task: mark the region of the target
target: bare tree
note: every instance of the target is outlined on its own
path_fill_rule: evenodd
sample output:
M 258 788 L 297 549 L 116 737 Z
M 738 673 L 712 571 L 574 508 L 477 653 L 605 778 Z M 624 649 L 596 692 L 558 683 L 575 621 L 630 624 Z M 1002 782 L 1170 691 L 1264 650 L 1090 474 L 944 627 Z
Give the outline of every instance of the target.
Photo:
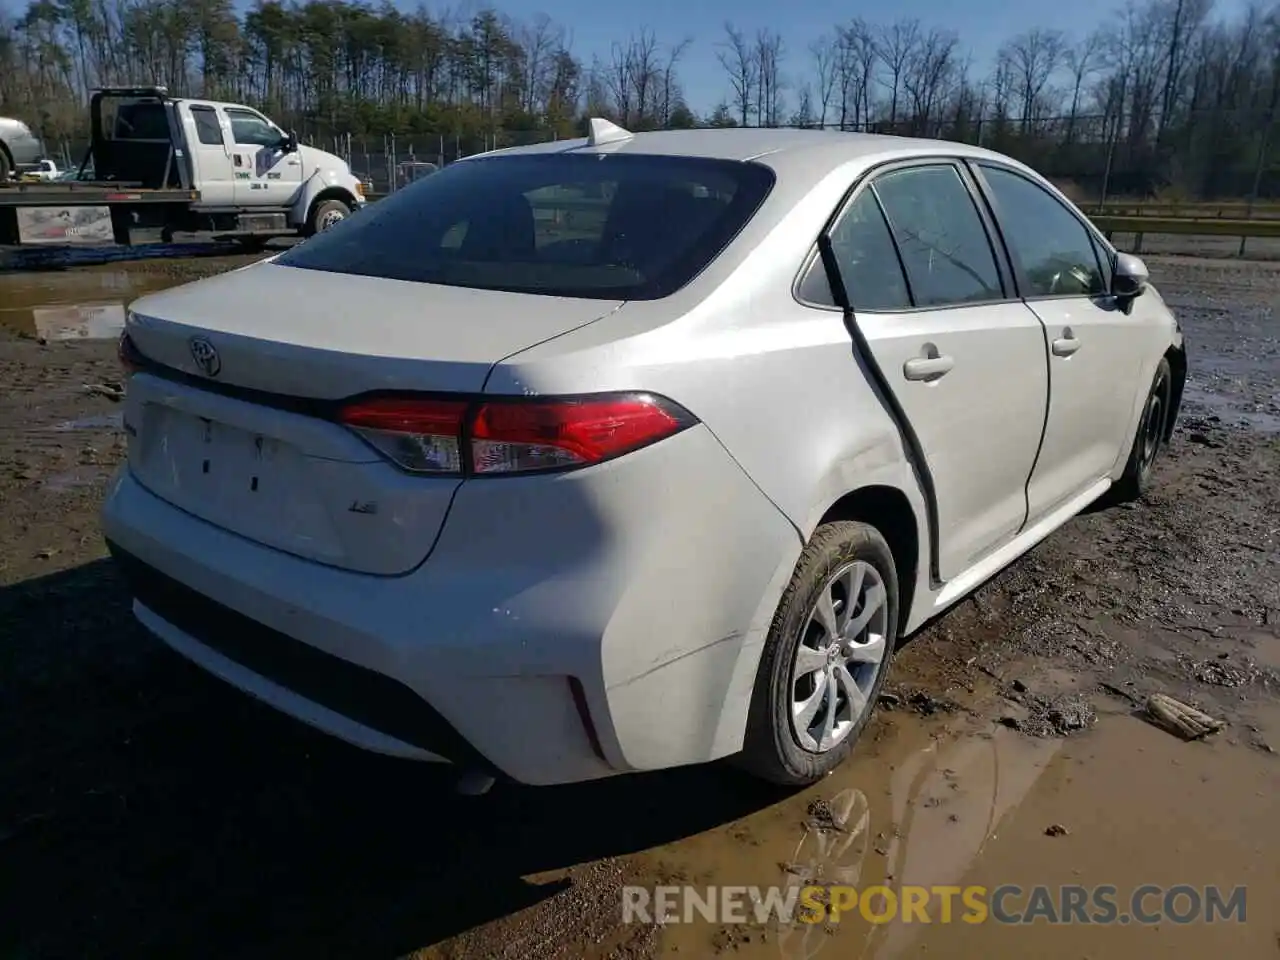
M 922 135 L 931 136 L 929 125 L 936 117 L 950 93 L 955 79 L 958 39 L 954 33 L 934 29 L 919 39 L 906 66 L 902 79 L 903 91 L 909 98 L 913 116 L 913 124 Z
M 1157 140 L 1161 137 L 1174 112 L 1175 103 L 1189 65 L 1188 56 L 1209 12 L 1211 0 L 1172 0 L 1166 4 L 1165 14 L 1168 43 L 1165 59 L 1165 74 L 1161 98 L 1160 114 L 1157 131 Z
M 892 125 L 897 122 L 904 75 L 920 41 L 920 22 L 913 18 L 905 18 L 881 29 L 876 39 L 875 51 L 888 73 L 883 82 L 890 90 L 889 121 Z
M 564 30 L 544 14 L 538 14 L 527 24 L 517 28 L 523 55 L 523 83 L 521 109 L 528 113 L 533 113 L 548 84 L 550 71 L 554 69 L 554 56 L 564 45 Z
M 869 122 L 871 114 L 871 86 L 878 63 L 878 48 L 873 28 L 859 17 L 838 30 L 837 84 L 840 96 L 840 122 L 842 130 L 849 122 L 861 128 Z
M 1095 31 L 1064 50 L 1064 64 L 1071 76 L 1071 89 L 1066 142 L 1073 142 L 1083 91 L 1087 80 L 1101 69 L 1105 40 L 1104 35 Z
M 613 108 L 623 125 L 641 128 L 655 124 L 660 91 L 663 83 L 663 71 L 659 67 L 659 43 L 651 30 L 645 30 L 631 36 L 626 43 L 615 43 L 611 51 L 611 58 L 606 75 L 606 82 L 613 101 Z
M 816 78 L 816 96 L 818 107 L 817 123 L 821 126 L 825 126 L 830 105 L 835 92 L 837 77 L 837 63 L 839 55 L 837 34 L 836 41 L 829 35 L 824 35 L 813 42 L 809 48 L 813 58 Z
M 733 92 L 732 103 L 736 111 L 739 123 L 744 126 L 748 123 L 752 109 L 756 104 L 755 95 L 759 72 L 759 67 L 754 46 L 747 40 L 742 32 L 733 26 L 731 22 L 725 22 L 726 38 L 716 52 L 717 59 L 726 72 Z
M 755 60 L 757 68 L 757 90 L 756 99 L 757 123 L 761 126 L 773 127 L 779 124 L 782 105 L 782 81 L 781 66 L 783 55 L 783 42 L 779 33 L 763 28 L 757 34 L 755 45 Z
M 1058 67 L 1062 64 L 1067 45 L 1062 31 L 1036 28 L 1010 39 L 1002 46 L 997 57 L 1006 64 L 1019 99 L 1019 108 L 1023 128 L 1027 129 L 1041 114 L 1048 85 Z
M 813 96 L 811 84 L 806 83 L 801 87 L 799 92 L 796 112 L 791 117 L 790 124 L 801 129 L 810 128 L 821 125 L 815 118 L 813 108 Z
M 664 127 L 670 124 L 673 112 L 682 101 L 677 75 L 677 66 L 692 42 L 691 38 L 686 38 L 668 48 L 664 65 L 661 72 L 661 90 L 658 114 L 659 124 Z

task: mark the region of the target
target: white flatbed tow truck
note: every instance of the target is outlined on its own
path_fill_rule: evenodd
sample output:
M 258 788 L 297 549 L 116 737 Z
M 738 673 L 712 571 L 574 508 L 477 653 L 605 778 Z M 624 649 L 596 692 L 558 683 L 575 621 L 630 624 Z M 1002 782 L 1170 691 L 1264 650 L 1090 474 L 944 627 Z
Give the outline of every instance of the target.
M 240 104 L 171 97 L 164 87 L 113 87 L 95 91 L 90 100 L 91 144 L 76 178 L 51 182 L 0 182 L 0 246 L 72 247 L 172 242 L 176 233 L 198 240 L 226 239 L 254 245 L 276 237 L 308 236 L 332 226 L 365 205 L 364 186 L 341 157 L 301 144 L 257 110 Z

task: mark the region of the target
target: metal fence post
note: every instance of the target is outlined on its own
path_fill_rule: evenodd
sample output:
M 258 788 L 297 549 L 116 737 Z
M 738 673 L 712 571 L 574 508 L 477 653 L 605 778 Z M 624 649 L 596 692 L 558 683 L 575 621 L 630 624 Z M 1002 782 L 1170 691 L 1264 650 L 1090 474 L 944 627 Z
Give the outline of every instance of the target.
M 1245 219 L 1251 219 L 1254 211 L 1254 206 L 1259 198 L 1262 178 L 1266 166 L 1270 137 L 1275 118 L 1269 110 L 1265 118 L 1251 190 L 1247 201 Z M 1237 255 L 1243 258 L 1247 245 L 1247 237 L 1241 236 Z

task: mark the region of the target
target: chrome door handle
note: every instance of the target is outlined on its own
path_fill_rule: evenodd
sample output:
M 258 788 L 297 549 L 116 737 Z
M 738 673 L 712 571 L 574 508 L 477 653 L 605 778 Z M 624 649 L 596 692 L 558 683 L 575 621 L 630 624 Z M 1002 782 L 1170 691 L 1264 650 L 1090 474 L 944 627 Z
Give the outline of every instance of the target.
M 1068 357 L 1075 353 L 1081 346 L 1080 339 L 1072 337 L 1063 337 L 1053 341 L 1052 346 L 1052 351 L 1055 356 L 1062 357 Z
M 950 371 L 954 365 L 954 359 L 950 356 L 943 355 L 939 356 L 913 358 L 904 362 L 903 373 L 907 380 L 918 381 L 925 381 L 936 380 Z

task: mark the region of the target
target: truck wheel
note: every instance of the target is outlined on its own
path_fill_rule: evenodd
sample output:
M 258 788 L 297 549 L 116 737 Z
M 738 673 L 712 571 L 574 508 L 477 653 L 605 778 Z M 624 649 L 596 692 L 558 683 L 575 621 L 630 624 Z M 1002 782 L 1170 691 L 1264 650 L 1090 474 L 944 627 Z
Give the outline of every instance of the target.
M 8 154 L 3 144 L 0 144 L 0 181 L 4 181 L 9 179 L 12 172 L 12 166 L 10 162 Z
M 351 210 L 348 205 L 339 200 L 329 199 L 320 202 L 313 208 L 306 227 L 306 235 L 311 236 L 324 231 L 350 216 Z

